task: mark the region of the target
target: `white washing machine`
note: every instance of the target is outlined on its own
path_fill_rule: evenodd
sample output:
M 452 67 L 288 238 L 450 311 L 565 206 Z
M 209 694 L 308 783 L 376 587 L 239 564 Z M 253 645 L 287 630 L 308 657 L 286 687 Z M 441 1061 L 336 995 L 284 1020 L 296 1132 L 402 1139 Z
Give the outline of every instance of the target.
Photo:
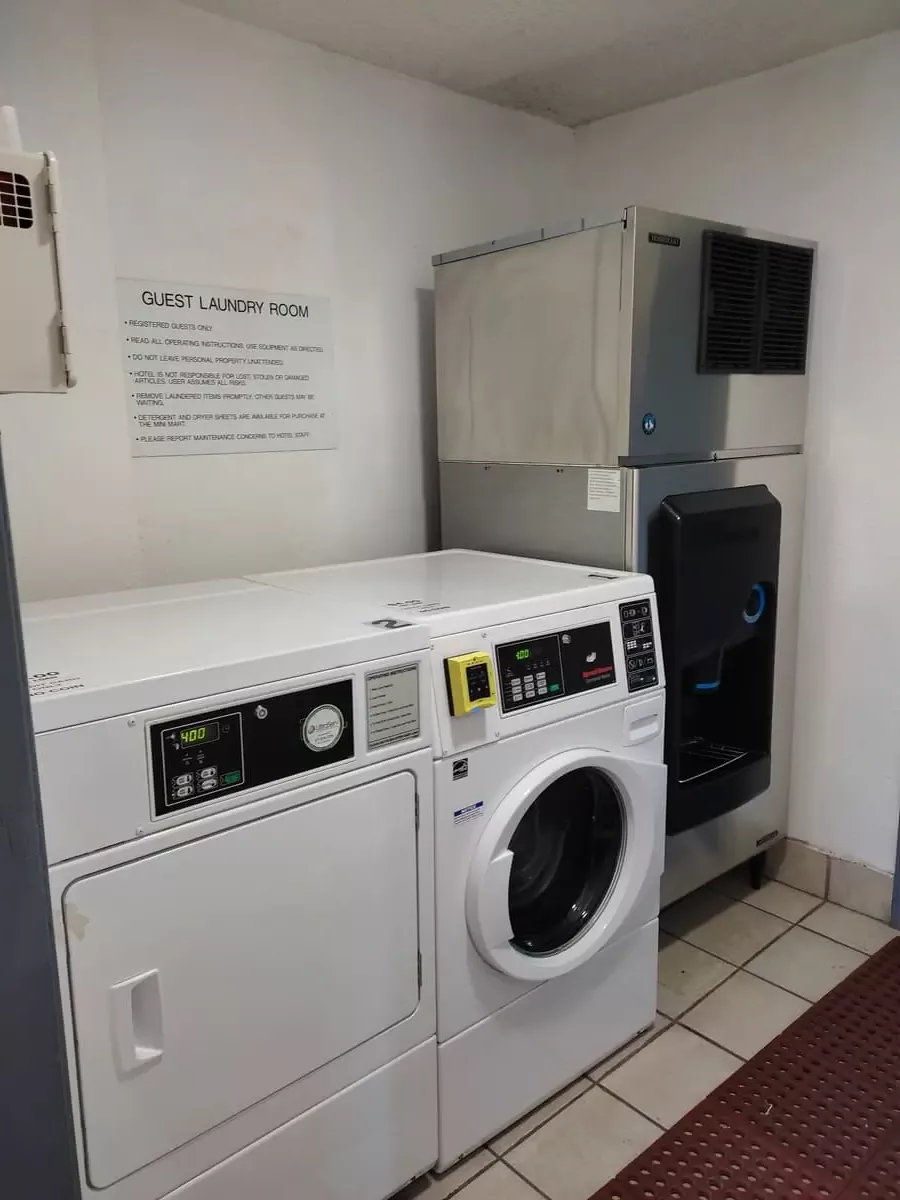
M 342 606 L 236 580 L 25 606 L 24 621 L 83 1195 L 122 1200 L 380 1200 L 435 1163 L 437 1153 L 431 692 L 427 632 L 414 626 L 391 630 L 367 624 Z
M 391 626 L 422 621 L 432 634 L 436 713 L 435 826 L 438 979 L 439 1167 L 444 1169 L 650 1025 L 655 1016 L 659 896 L 664 844 L 666 775 L 663 763 L 664 685 L 654 590 L 651 577 L 464 551 L 441 553 L 262 576 L 278 586 L 367 603 Z

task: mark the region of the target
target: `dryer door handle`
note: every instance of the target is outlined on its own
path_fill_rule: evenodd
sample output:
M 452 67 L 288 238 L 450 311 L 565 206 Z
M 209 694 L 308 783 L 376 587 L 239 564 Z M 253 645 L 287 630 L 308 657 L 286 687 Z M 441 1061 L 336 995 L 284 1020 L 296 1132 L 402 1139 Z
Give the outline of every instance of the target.
M 159 971 L 153 970 L 111 986 L 110 993 L 112 1036 L 117 1067 L 122 1074 L 128 1074 L 161 1061 L 163 1053 L 162 1013 Z

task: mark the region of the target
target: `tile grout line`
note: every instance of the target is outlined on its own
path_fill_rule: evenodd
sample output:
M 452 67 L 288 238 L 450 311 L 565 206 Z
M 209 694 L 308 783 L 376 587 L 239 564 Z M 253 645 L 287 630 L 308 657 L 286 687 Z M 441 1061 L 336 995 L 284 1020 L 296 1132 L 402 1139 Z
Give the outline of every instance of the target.
M 742 971 L 796 998 L 811 1004 L 808 998 L 803 996 L 752 972 L 748 968 L 750 963 L 754 961 L 755 955 L 744 967 L 735 967 L 728 976 L 691 1004 L 681 1013 L 676 1017 L 668 1018 L 675 1024 L 682 1024 L 684 1018 L 696 1008 Z M 718 960 L 724 962 L 727 960 Z
M 762 912 L 786 922 L 787 928 L 781 931 L 778 935 L 759 950 L 752 955 L 747 961 L 749 962 L 764 950 L 768 948 L 787 934 L 792 929 L 802 925 L 802 922 L 829 902 L 823 898 L 811 909 L 796 921 L 788 921 L 788 919 L 783 917 L 778 917 L 778 914 L 770 913 L 766 910 L 757 908 L 741 899 L 727 896 L 725 893 L 716 893 L 719 895 L 731 900 L 737 904 L 743 904 L 757 912 Z M 730 966 L 735 967 L 735 965 L 720 955 L 703 947 L 691 942 L 684 936 L 665 930 L 660 922 L 660 931 L 664 933 L 675 940 L 682 941 L 691 946 Z M 743 969 L 739 965 L 736 969 Z M 809 893 L 802 893 L 805 895 Z
M 589 1070 L 585 1077 L 595 1086 L 600 1086 L 604 1079 L 629 1062 L 639 1053 L 658 1039 L 674 1023 L 674 1019 L 668 1016 L 657 1009 L 657 1016 L 663 1016 L 668 1023 L 660 1029 L 652 1033 L 642 1045 L 633 1049 L 613 1067 L 609 1068 L 600 1079 L 594 1079 Z M 606 1058 L 612 1058 L 616 1054 L 628 1049 L 628 1042 L 622 1047 Z M 644 1036 L 652 1030 L 652 1026 L 647 1030 L 640 1032 L 634 1040 Z M 601 1060 L 593 1070 L 599 1069 L 605 1060 Z
M 673 1023 L 682 1024 L 685 1017 L 727 983 L 734 979 L 737 974 L 745 973 L 757 980 L 766 983 L 770 986 L 810 1005 L 815 1002 L 804 996 L 753 972 L 748 970 L 747 967 L 742 967 L 713 988 L 676 1018 L 672 1018 Z
M 730 1048 L 722 1044 L 717 1042 L 709 1036 L 689 1026 L 683 1025 L 680 1021 L 676 1022 L 682 1029 L 706 1042 L 710 1045 L 727 1053 L 732 1057 L 738 1059 L 741 1065 L 749 1061 L 745 1056 Z
M 668 1127 L 663 1125 L 656 1119 L 643 1112 L 632 1103 L 616 1093 L 602 1083 L 595 1083 L 594 1086 L 644 1119 L 652 1124 L 662 1132 L 667 1132 Z
M 802 1000 L 812 1007 L 825 997 L 849 976 L 841 977 L 823 993 L 814 999 L 791 990 L 780 984 L 775 984 L 769 979 L 750 970 L 746 972 L 755 978 L 772 986 L 777 987 L 798 999 Z M 862 954 L 866 962 L 873 955 L 867 955 L 862 952 L 857 952 Z M 851 947 L 842 947 L 848 949 L 854 949 Z M 835 944 L 842 945 L 840 942 Z M 862 962 L 859 967 L 863 966 Z
M 665 1132 L 666 1127 L 614 1092 L 604 1082 L 613 1074 L 643 1051 L 675 1024 L 716 1048 L 736 1059 L 740 1065 L 735 1070 L 750 1060 L 683 1023 L 683 1018 L 742 971 L 746 971 L 747 965 L 787 934 L 790 930 L 799 926 L 801 922 L 824 905 L 827 901 L 821 898 L 820 902 L 796 921 L 789 921 L 783 917 L 778 919 L 785 921 L 786 926 L 782 931 L 747 960 L 745 964 L 737 965 L 674 934 L 668 935 L 710 955 L 730 968 L 730 972 L 726 977 L 697 1000 L 676 1017 L 670 1017 L 662 1013 L 670 1023 L 637 1049 L 600 1080 L 590 1080 L 593 1084 Z M 761 980 L 772 986 L 809 1004 L 811 1003 L 807 998 L 803 997 L 767 980 Z M 727 896 L 723 893 L 716 893 L 737 903 L 747 903 L 738 898 Z M 777 917 L 777 914 L 768 913 L 768 915 Z M 756 906 L 747 904 L 750 909 Z M 763 912 L 767 911 L 762 909 L 754 909 Z M 762 977 L 753 975 L 754 979 Z
M 551 1197 L 529 1179 L 511 1163 L 501 1156 L 498 1160 L 508 1169 L 527 1185 L 531 1189 L 545 1200 L 551 1200 Z
M 483 1165 L 472 1175 L 468 1177 L 455 1188 L 448 1192 L 444 1200 L 449 1200 L 489 1170 L 499 1159 L 486 1144 L 459 1159 L 451 1166 L 445 1174 L 455 1169 L 467 1159 L 476 1155 L 483 1149 L 488 1151 L 491 1155 L 493 1160 Z M 443 1177 L 432 1169 L 424 1178 L 434 1179 L 439 1183 Z M 429 1188 L 423 1189 L 426 1194 L 430 1187 L 429 1183 Z
M 737 970 L 741 969 L 746 963 L 736 964 L 724 958 L 720 955 L 715 954 L 704 947 L 694 942 L 690 941 L 688 937 L 681 936 L 674 934 L 668 935 L 684 942 L 694 948 L 709 954 Z M 764 944 L 747 959 L 746 962 L 751 961 L 773 945 L 793 929 L 797 927 L 796 924 L 785 922 L 785 928 Z M 748 909 L 754 906 L 747 905 Z M 738 903 L 744 903 L 739 900 Z M 781 921 L 785 918 L 779 918 Z
M 847 942 L 844 942 L 835 937 L 804 925 L 799 925 L 798 928 L 803 928 L 806 932 L 811 933 L 841 947 L 852 950 L 869 958 L 873 956 L 879 950 L 871 951 L 864 950 Z M 879 924 L 885 924 L 886 928 L 891 929 L 892 927 L 883 922 L 878 922 L 876 918 L 867 918 L 874 921 Z M 895 937 L 900 935 L 896 930 Z M 866 916 L 866 914 L 857 914 L 855 915 Z M 848 910 L 847 911 L 853 912 L 856 910 Z
M 588 1093 L 590 1086 L 594 1086 L 594 1081 L 590 1079 L 589 1075 L 585 1074 L 572 1081 L 567 1087 L 571 1087 L 584 1079 L 589 1085 L 576 1096 L 572 1097 L 563 1105 L 545 1118 L 501 1152 L 494 1151 L 490 1143 L 486 1143 L 485 1147 L 499 1159 L 503 1161 L 508 1153 L 519 1146 L 531 1136 L 571 1106 Z M 491 1140 L 498 1141 L 506 1131 L 502 1131 Z M 554 1097 L 550 1096 L 543 1104 L 549 1103 Z M 526 1114 L 518 1120 L 523 1120 L 530 1114 Z M 538 1108 L 543 1106 L 538 1104 Z
M 695 1008 L 732 978 L 736 973 L 742 969 L 734 967 L 733 964 L 725 964 L 733 968 L 727 976 L 690 1004 L 680 1013 L 676 1016 L 667 1016 L 672 1023 L 680 1023 L 681 1019 Z M 725 963 L 725 960 L 720 960 L 721 962 Z
M 789 922 L 789 928 L 785 930 L 766 946 L 748 959 L 746 963 L 740 966 L 736 966 L 720 956 L 702 948 L 695 946 L 691 943 L 673 934 L 666 935 L 672 937 L 677 941 L 684 941 L 686 945 L 690 945 L 695 949 L 699 949 L 732 969 L 728 976 L 717 984 L 695 1001 L 689 1005 L 680 1013 L 676 1016 L 672 1017 L 665 1013 L 662 1014 L 674 1023 L 682 1023 L 683 1018 L 691 1012 L 695 1008 L 730 980 L 740 971 L 745 971 L 749 974 L 753 975 L 754 978 L 761 979 L 775 987 L 779 987 L 784 991 L 791 995 L 810 1003 L 807 997 L 800 996 L 799 994 L 763 978 L 748 970 L 749 964 L 753 962 L 759 955 L 772 946 L 792 929 L 802 927 L 801 923 L 814 913 L 824 906 L 827 902 L 824 898 L 819 899 L 819 903 L 812 909 L 797 921 L 793 922 Z M 738 899 L 735 903 L 746 903 Z M 802 893 L 807 896 L 810 893 Z M 753 908 L 751 904 L 747 906 Z M 760 912 L 766 910 L 756 910 Z M 768 914 L 772 916 L 777 914 Z M 786 920 L 785 917 L 780 919 Z M 734 899 L 732 896 L 728 898 Z
M 728 976 L 691 1004 L 675 1017 L 667 1017 L 674 1024 L 678 1024 L 691 1031 L 696 1033 L 697 1031 L 684 1024 L 683 1018 L 689 1014 L 709 997 L 730 981 L 740 972 L 744 972 L 756 979 L 768 984 L 787 994 L 808 1004 L 812 1005 L 817 1002 L 781 984 L 777 984 L 763 976 L 759 975 L 751 969 L 751 966 L 759 956 L 769 949 L 785 936 L 792 929 L 800 928 L 809 933 L 813 933 L 827 941 L 858 953 L 862 954 L 867 958 L 871 957 L 872 953 L 861 950 L 857 947 L 852 946 L 806 926 L 802 923 L 828 903 L 826 899 L 821 899 L 817 905 L 796 922 L 790 923 L 790 928 L 782 932 L 774 941 L 769 943 L 749 959 L 742 966 L 736 967 L 731 963 L 717 955 L 711 952 L 686 941 L 686 939 L 677 937 L 677 935 L 667 935 L 682 941 L 696 949 L 700 949 L 714 958 L 726 965 L 734 968 Z M 723 1046 L 722 1048 L 733 1054 L 734 1052 Z M 714 1045 L 720 1045 L 717 1043 L 713 1042 Z M 851 912 L 856 910 L 846 910 Z M 638 1049 L 635 1054 L 640 1052 Z M 667 1016 L 664 1012 L 662 1015 Z M 711 1041 L 712 1039 L 705 1039 Z

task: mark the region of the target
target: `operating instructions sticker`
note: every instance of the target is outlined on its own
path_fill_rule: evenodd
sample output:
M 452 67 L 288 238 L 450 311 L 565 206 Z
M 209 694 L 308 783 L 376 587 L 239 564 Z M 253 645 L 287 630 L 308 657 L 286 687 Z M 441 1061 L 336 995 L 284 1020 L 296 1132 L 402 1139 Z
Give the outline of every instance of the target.
M 212 286 L 119 278 L 118 283 L 120 326 L 133 457 L 331 449 L 337 445 L 337 424 L 334 410 L 333 349 L 329 299 L 319 296 L 278 294 Z
M 370 750 L 417 738 L 420 734 L 420 717 L 418 665 L 414 663 L 366 675 L 366 697 L 368 746 Z

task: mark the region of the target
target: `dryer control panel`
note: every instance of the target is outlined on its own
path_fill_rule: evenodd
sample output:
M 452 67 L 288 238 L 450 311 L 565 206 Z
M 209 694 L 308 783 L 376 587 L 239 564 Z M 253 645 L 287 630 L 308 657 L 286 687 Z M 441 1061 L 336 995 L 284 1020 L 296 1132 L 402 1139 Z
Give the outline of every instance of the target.
M 520 641 L 498 645 L 496 649 L 503 712 L 514 712 L 533 705 L 616 683 L 616 676 L 610 622 L 603 622 L 577 627 Z
M 656 686 L 658 682 L 657 651 L 654 633 L 650 600 L 642 600 L 619 605 L 626 660 L 628 691 L 633 692 Z
M 347 759 L 354 756 L 352 681 L 345 680 L 194 715 L 181 721 L 150 724 L 149 731 L 153 781 L 153 815 L 158 818 L 201 803 L 217 800 L 238 791 L 290 777 Z

